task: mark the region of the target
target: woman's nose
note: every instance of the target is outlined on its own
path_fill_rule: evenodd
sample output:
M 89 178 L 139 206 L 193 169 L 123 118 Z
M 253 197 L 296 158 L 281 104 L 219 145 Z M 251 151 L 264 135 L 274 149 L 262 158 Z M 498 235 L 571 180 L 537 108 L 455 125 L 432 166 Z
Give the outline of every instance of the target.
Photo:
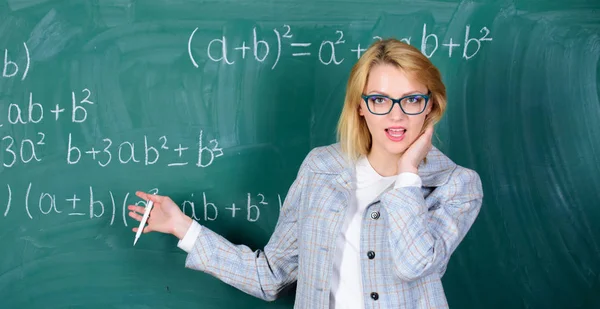
M 406 115 L 402 110 L 399 104 L 394 104 L 391 111 L 390 110 L 389 116 L 394 120 L 399 120 L 405 117 L 406 117 Z

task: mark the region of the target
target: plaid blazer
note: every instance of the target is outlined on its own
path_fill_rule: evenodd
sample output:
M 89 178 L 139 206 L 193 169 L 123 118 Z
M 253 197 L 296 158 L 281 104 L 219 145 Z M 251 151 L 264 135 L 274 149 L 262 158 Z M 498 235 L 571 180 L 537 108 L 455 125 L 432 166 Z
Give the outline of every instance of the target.
M 365 308 L 448 308 L 441 280 L 450 257 L 472 225 L 480 210 L 483 195 L 481 182 L 477 172 L 457 165 L 433 146 L 427 156 L 427 163 L 422 163 L 418 171 L 423 183 L 422 187 L 404 187 L 385 191 L 368 206 L 363 215 L 361 231 L 361 269 Z M 295 304 L 293 308 L 329 308 L 329 298 L 336 239 L 344 217 L 346 205 L 354 193 L 354 165 L 345 161 L 338 144 L 314 148 L 304 160 L 284 202 L 274 231 L 264 250 L 253 251 L 245 245 L 236 245 L 203 226 L 185 263 L 186 267 L 205 272 L 251 295 L 270 301 L 274 300 L 283 288 L 297 281 Z M 370 250 L 376 253 L 371 260 L 367 254 Z

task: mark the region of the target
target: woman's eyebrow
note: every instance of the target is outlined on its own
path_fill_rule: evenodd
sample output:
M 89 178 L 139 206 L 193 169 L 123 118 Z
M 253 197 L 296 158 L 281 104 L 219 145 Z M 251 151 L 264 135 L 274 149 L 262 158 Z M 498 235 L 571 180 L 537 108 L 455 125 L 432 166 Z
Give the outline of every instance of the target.
M 424 94 L 426 93 L 421 91 L 415 90 L 407 92 L 402 95 L 403 97 L 408 95 L 417 94 Z
M 372 90 L 367 93 L 371 95 L 373 94 L 377 94 L 387 96 L 389 96 L 386 92 L 377 90 Z
M 392 97 L 387 93 L 383 91 L 376 90 L 372 90 L 368 92 L 369 95 L 378 94 L 390 97 Z M 412 90 L 405 93 L 400 97 L 403 97 L 408 95 L 417 94 L 425 94 L 425 92 L 420 91 L 416 90 Z

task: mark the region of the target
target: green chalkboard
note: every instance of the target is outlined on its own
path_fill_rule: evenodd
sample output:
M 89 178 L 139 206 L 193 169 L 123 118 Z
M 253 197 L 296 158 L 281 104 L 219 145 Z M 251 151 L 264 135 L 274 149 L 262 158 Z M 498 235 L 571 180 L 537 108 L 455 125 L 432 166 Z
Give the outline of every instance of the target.
M 134 248 L 132 228 L 136 223 L 125 214 L 124 205 L 140 201 L 133 194 L 136 190 L 155 191 L 171 197 L 192 217 L 235 243 L 245 243 L 255 250 L 265 245 L 276 224 L 280 206 L 304 156 L 314 147 L 333 143 L 349 70 L 363 50 L 378 38 L 396 37 L 418 47 L 440 68 L 448 89 L 448 111 L 436 131 L 436 145 L 459 164 L 479 171 L 486 194 L 480 216 L 452 258 L 443 282 L 451 308 L 600 308 L 600 138 L 600 1 L 485 1 L 236 1 L 96 0 L 92 1 L 2 0 L 0 8 L 0 308 L 292 308 L 294 300 L 293 288 L 272 304 L 249 296 L 206 274 L 184 268 L 185 255 L 173 237 L 154 233 L 143 236 Z

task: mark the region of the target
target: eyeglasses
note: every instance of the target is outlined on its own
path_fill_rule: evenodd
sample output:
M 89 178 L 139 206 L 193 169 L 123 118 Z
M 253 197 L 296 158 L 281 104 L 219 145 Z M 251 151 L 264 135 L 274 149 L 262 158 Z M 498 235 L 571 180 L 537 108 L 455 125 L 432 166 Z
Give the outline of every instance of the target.
M 394 99 L 384 95 L 375 94 L 373 95 L 361 95 L 371 113 L 377 115 L 386 115 L 392 111 L 394 104 L 398 104 L 403 112 L 408 115 L 417 115 L 424 112 L 430 98 L 431 92 L 427 94 L 415 94 L 402 97 L 398 99 Z

